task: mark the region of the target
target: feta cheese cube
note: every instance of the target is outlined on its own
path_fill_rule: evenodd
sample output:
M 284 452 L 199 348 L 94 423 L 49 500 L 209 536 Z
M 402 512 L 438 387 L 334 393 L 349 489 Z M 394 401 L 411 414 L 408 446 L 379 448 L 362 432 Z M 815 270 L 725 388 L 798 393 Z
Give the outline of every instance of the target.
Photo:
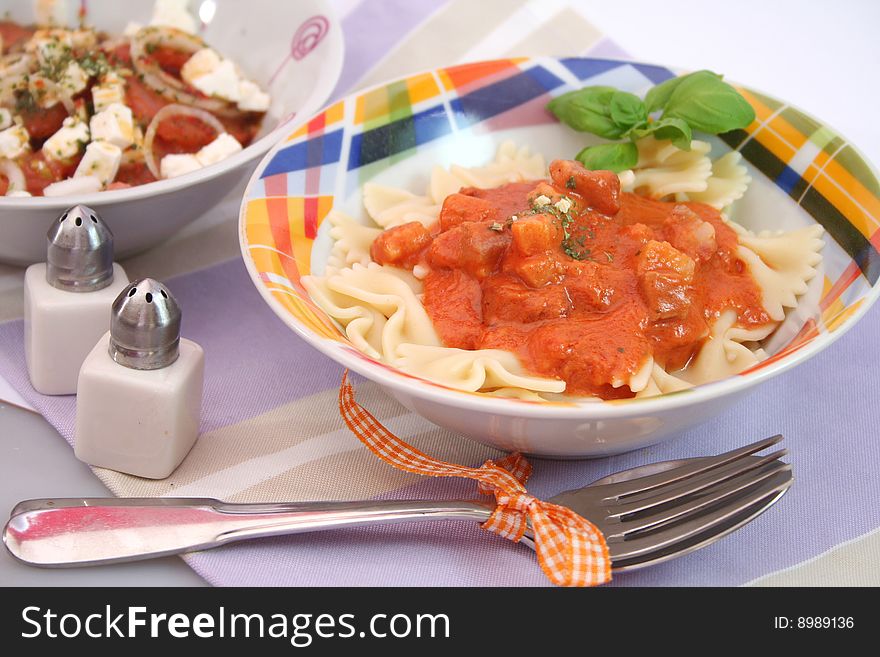
M 74 44 L 71 33 L 67 30 L 53 29 L 42 29 L 36 31 L 31 39 L 26 45 L 26 51 L 36 54 L 40 66 L 51 66 L 54 61 L 69 56 Z
M 143 25 L 139 23 L 133 21 L 129 21 L 124 29 L 123 34 L 124 36 L 129 38 L 134 37 L 142 28 L 143 30 Z
M 122 150 L 115 144 L 105 141 L 93 141 L 88 147 L 74 174 L 75 178 L 86 176 L 94 176 L 99 180 L 102 186 L 106 186 L 115 179 L 121 162 Z
M 60 160 L 74 158 L 79 152 L 81 147 L 89 142 L 90 138 L 89 126 L 85 122 L 72 118 L 64 119 L 62 127 L 44 142 L 42 149 L 45 157 Z
M 572 202 L 567 198 L 563 197 L 553 205 L 557 210 L 563 214 L 568 213 L 572 206 Z
M 9 191 L 6 195 L 6 197 L 31 197 L 32 195 L 31 193 L 25 190 L 15 190 Z
M 203 165 L 194 154 L 168 154 L 162 160 L 160 166 L 160 174 L 163 179 L 172 178 L 180 176 L 201 169 Z
M 27 151 L 30 146 L 30 137 L 28 131 L 23 126 L 15 125 L 0 132 L 0 157 L 11 159 L 15 159 Z
M 124 83 L 118 76 L 112 75 L 102 79 L 99 84 L 93 86 L 91 92 L 95 113 L 101 113 L 115 103 L 124 104 L 125 98 L 125 90 Z
M 268 111 L 270 105 L 271 99 L 269 95 L 261 90 L 254 82 L 247 80 L 241 80 L 239 86 L 239 95 L 238 108 L 243 111 L 262 112 Z
M 90 76 L 75 60 L 71 60 L 68 64 L 61 76 L 58 83 L 68 94 L 72 96 L 77 94 L 86 88 Z
M 223 60 L 216 68 L 209 73 L 196 77 L 189 82 L 192 86 L 208 96 L 215 96 L 233 102 L 238 102 L 240 93 L 239 86 L 239 77 L 233 62 L 229 60 Z
M 110 142 L 123 149 L 131 145 L 134 140 L 134 127 L 132 111 L 129 107 L 119 103 L 113 103 L 107 109 L 94 115 L 90 121 L 91 136 L 93 140 Z
M 13 121 L 12 113 L 8 109 L 4 108 L 0 108 L 0 130 L 4 130 L 12 126 Z
M 545 195 L 542 194 L 534 199 L 533 204 L 538 207 L 542 207 L 549 206 L 551 202 L 551 199 Z
M 188 8 L 189 0 L 156 0 L 153 10 L 151 25 L 159 25 L 173 27 L 189 33 L 195 33 L 198 26 L 194 17 L 189 13 Z
M 68 14 L 68 5 L 67 0 L 35 0 L 34 5 L 34 9 L 35 21 L 37 25 L 42 25 L 63 26 L 67 24 Z
M 90 175 L 76 177 L 67 179 L 51 184 L 44 188 L 43 193 L 46 197 L 73 195 L 86 194 L 101 191 L 102 187 L 101 181 L 98 177 Z
M 201 149 L 195 156 L 203 166 L 209 166 L 219 162 L 241 151 L 243 147 L 234 137 L 227 133 L 222 133 L 213 141 Z
M 195 79 L 211 73 L 220 66 L 222 59 L 216 51 L 210 48 L 203 48 L 192 55 L 181 68 L 181 78 L 187 83 L 192 84 Z

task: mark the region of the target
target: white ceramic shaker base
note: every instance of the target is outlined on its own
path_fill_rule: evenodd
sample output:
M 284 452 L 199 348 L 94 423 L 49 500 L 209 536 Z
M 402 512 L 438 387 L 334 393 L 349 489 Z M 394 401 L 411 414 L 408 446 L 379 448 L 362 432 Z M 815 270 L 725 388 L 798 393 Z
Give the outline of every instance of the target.
M 198 344 L 185 339 L 180 340 L 178 360 L 166 367 L 154 370 L 135 370 L 116 363 L 108 353 L 110 335 L 108 331 L 100 340 L 86 359 L 80 372 L 75 435 L 75 455 L 81 460 L 92 465 L 151 479 L 163 479 L 172 473 L 192 448 L 198 436 L 204 373 L 204 352 Z
M 62 395 L 75 394 L 81 365 L 96 343 L 109 328 L 111 307 L 118 294 L 128 285 L 128 278 L 122 267 L 114 263 L 112 284 L 100 290 L 80 293 L 61 290 L 50 285 L 46 279 L 46 263 L 29 266 L 25 274 L 24 317 L 25 353 L 30 380 L 35 390 L 46 395 Z

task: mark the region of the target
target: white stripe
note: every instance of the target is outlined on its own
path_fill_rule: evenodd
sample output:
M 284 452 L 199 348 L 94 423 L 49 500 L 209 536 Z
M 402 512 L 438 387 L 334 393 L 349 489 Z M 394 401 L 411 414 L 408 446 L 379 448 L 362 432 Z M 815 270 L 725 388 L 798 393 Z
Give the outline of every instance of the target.
M 226 499 L 235 494 L 297 467 L 331 455 L 355 451 L 364 447 L 346 427 L 310 438 L 282 451 L 257 457 L 213 473 L 183 486 L 174 488 L 163 496 L 167 497 L 211 497 Z M 394 433 L 412 434 L 425 431 L 436 426 L 410 412 L 386 422 L 386 426 Z M 208 434 L 202 440 L 211 440 Z
M 458 58 L 457 62 L 464 62 L 477 61 L 496 58 L 507 52 L 513 44 L 522 41 L 566 7 L 568 3 L 561 0 L 531 0 L 488 33 L 482 40 Z
M 282 251 L 276 248 L 263 244 L 249 244 L 248 247 L 251 250 L 261 249 L 264 250 L 268 250 L 280 255 L 288 258 L 292 260 L 295 260 L 291 254 Z
M 808 566 L 828 556 L 837 551 L 860 542 L 873 536 L 880 534 L 880 527 L 869 532 L 839 544 L 809 559 L 791 566 L 758 577 L 742 585 L 743 586 L 751 586 L 760 585 L 762 581 L 776 576 L 796 571 L 800 569 Z

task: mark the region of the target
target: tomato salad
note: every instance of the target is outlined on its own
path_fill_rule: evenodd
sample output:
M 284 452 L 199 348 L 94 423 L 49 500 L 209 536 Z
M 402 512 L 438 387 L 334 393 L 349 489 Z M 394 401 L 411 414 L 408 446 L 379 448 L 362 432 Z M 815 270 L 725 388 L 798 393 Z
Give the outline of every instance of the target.
M 37 28 L 2 19 L 0 31 L 0 194 L 11 196 L 50 196 L 127 188 L 188 173 L 220 161 L 240 151 L 255 139 L 270 103 L 270 97 L 244 75 L 236 65 L 212 49 L 199 36 L 170 25 L 133 26 L 118 38 L 92 29 Z

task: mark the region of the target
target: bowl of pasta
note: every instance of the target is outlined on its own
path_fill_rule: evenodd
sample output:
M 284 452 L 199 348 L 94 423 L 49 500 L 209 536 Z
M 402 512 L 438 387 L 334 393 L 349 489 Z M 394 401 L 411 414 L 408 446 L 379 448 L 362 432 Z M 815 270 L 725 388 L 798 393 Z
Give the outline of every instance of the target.
M 502 449 L 560 458 L 594 457 L 623 452 L 660 441 L 716 415 L 764 382 L 818 353 L 850 328 L 877 298 L 880 255 L 870 237 L 879 184 L 871 166 L 829 127 L 768 95 L 728 83 L 707 70 L 682 75 L 656 65 L 597 59 L 523 58 L 446 67 L 375 87 L 330 106 L 275 147 L 255 171 L 240 208 L 240 243 L 248 272 L 264 300 L 295 333 L 332 359 L 382 386 L 403 405 L 440 426 Z
M 292 122 L 317 112 L 334 88 L 342 67 L 344 39 L 326 0 L 283 3 L 261 0 L 245 3 L 228 0 L 139 0 L 121 3 L 110 0 L 12 0 L 0 22 L 0 229 L 0 262 L 22 265 L 45 260 L 45 235 L 50 223 L 76 202 L 98 209 L 114 233 L 117 258 L 122 258 L 158 244 L 226 198 L 239 199 L 252 169 Z

